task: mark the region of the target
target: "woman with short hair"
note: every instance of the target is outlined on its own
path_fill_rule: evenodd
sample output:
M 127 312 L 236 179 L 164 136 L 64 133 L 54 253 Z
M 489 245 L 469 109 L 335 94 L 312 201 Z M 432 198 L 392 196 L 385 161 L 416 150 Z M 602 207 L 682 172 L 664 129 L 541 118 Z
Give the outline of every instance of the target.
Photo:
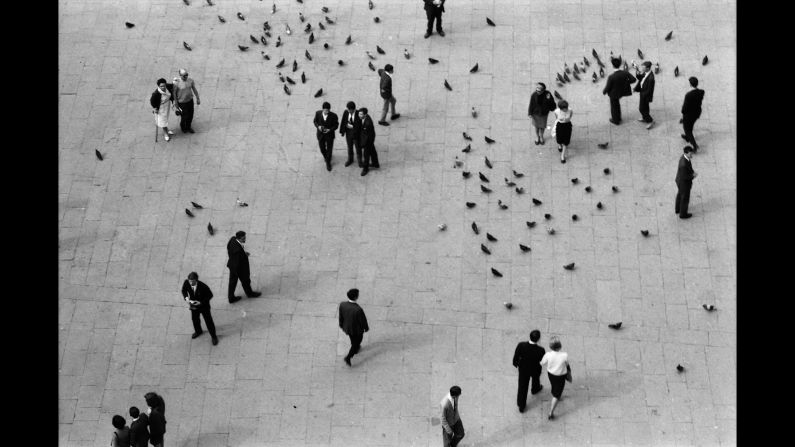
M 528 116 L 530 116 L 536 132 L 535 145 L 544 144 L 544 140 L 543 136 L 547 123 L 548 114 L 555 109 L 555 102 L 549 91 L 547 91 L 544 83 L 538 81 L 536 90 L 531 96 L 528 112 Z
M 157 88 L 152 94 L 150 101 L 156 120 L 156 125 L 163 129 L 165 141 L 169 141 L 171 135 L 175 134 L 168 129 L 168 123 L 171 107 L 174 101 L 173 88 L 174 84 L 169 84 L 163 77 L 157 80 Z
M 126 420 L 122 416 L 118 415 L 114 415 L 112 419 L 112 424 L 115 430 L 112 436 L 111 447 L 130 447 L 130 430 L 128 426 L 126 426 Z
M 565 383 L 567 374 L 570 370 L 568 362 L 568 354 L 560 351 L 562 344 L 557 336 L 551 336 L 549 344 L 550 350 L 545 353 L 540 362 L 541 366 L 546 366 L 550 383 L 552 396 L 551 407 L 548 417 L 550 420 L 554 419 L 554 411 L 561 396 Z
M 562 100 L 558 103 L 558 107 L 554 112 L 556 116 L 555 127 L 555 135 L 558 145 L 558 149 L 561 154 L 561 163 L 566 163 L 566 150 L 570 142 L 572 131 L 572 126 L 571 119 L 573 112 L 569 108 L 568 101 Z

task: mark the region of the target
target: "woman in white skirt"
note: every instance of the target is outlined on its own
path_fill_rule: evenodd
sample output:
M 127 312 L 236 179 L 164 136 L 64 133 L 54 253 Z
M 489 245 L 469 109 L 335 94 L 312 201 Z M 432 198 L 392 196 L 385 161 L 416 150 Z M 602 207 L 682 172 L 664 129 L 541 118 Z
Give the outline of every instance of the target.
M 174 101 L 173 88 L 173 84 L 168 84 L 165 79 L 161 78 L 157 82 L 158 87 L 152 94 L 150 101 L 156 121 L 156 126 L 162 128 L 164 133 L 164 137 L 166 141 L 170 141 L 170 136 L 175 134 L 168 129 L 168 123 L 171 107 Z

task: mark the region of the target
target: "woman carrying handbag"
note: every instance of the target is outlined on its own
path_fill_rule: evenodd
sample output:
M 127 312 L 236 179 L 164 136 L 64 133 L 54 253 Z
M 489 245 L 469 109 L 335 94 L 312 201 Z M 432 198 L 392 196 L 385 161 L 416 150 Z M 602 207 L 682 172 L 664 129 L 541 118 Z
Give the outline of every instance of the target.
M 164 78 L 157 79 L 158 88 L 153 92 L 150 98 L 150 105 L 152 106 L 156 121 L 156 126 L 163 129 L 165 141 L 169 141 L 171 135 L 175 134 L 168 129 L 168 123 L 171 107 L 174 103 L 173 84 L 168 84 Z M 155 141 L 157 141 L 157 129 L 156 127 Z
M 568 354 L 560 351 L 562 344 L 557 336 L 551 336 L 549 346 L 552 351 L 547 351 L 542 358 L 540 362 L 541 366 L 546 366 L 551 387 L 552 398 L 550 411 L 548 417 L 549 421 L 555 419 L 554 411 L 562 394 L 566 381 L 571 382 L 571 370 L 568 361 Z

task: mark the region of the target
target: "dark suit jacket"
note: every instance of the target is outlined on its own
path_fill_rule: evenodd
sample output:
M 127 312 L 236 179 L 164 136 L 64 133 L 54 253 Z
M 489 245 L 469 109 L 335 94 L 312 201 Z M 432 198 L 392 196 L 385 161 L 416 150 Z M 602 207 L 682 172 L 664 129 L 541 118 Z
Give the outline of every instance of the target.
M 166 422 L 165 418 L 158 410 L 153 408 L 149 416 L 150 438 L 150 443 L 154 445 L 162 442 L 164 435 L 166 432 Z
M 631 84 L 636 81 L 636 78 L 626 71 L 623 70 L 619 70 L 608 76 L 603 93 L 614 99 L 626 96 L 631 96 L 632 91 L 631 88 Z
M 380 77 L 380 94 L 382 98 L 387 99 L 392 97 L 392 79 L 390 75 L 383 69 L 378 69 L 378 73 Z
M 528 109 L 528 115 L 545 115 L 556 109 L 556 104 L 552 95 L 550 92 L 545 90 L 543 94 L 539 95 L 538 91 L 532 93 Z
M 185 280 L 182 287 L 182 293 L 183 297 L 187 297 L 192 301 L 199 301 L 201 305 L 195 306 L 191 304 L 190 309 L 202 309 L 210 307 L 210 301 L 213 295 L 209 287 L 204 283 L 198 280 L 195 294 L 188 280 Z
M 692 163 L 686 159 L 684 155 L 682 155 L 679 160 L 678 168 L 675 181 L 678 186 L 691 186 L 694 176 L 694 171 L 692 167 Z
M 316 128 L 319 126 L 325 127 L 328 131 L 327 133 L 322 133 L 319 129 L 316 134 L 318 141 L 324 138 L 329 139 L 334 139 L 334 132 L 338 127 L 339 123 L 338 120 L 338 116 L 333 112 L 329 112 L 328 117 L 324 120 L 322 113 L 322 110 L 316 112 L 313 122 Z
M 250 274 L 250 269 L 248 257 L 242 245 L 238 242 L 234 236 L 228 241 L 227 248 L 229 259 L 227 265 L 231 270 L 235 271 L 240 275 L 245 276 Z
M 685 96 L 684 101 L 681 112 L 684 116 L 686 114 L 695 115 L 700 115 L 702 110 L 701 108 L 703 99 L 705 93 L 704 90 L 699 89 L 695 88 L 688 92 Z
M 362 125 L 362 121 L 358 115 L 358 111 L 354 111 L 353 116 L 353 128 L 348 130 L 347 126 L 349 117 L 349 113 L 347 109 L 343 113 L 341 122 L 339 127 L 340 131 L 340 135 L 344 135 L 349 132 L 354 139 L 358 138 Z
M 360 146 L 363 148 L 369 147 L 369 146 L 374 144 L 375 132 L 373 123 L 372 119 L 368 113 L 362 121 L 361 129 L 359 135 Z
M 637 79 L 637 83 L 635 86 L 634 91 L 639 92 L 640 94 L 640 98 L 649 102 L 650 104 L 653 100 L 653 96 L 655 84 L 655 80 L 653 72 L 649 71 L 644 75 L 640 74 Z M 643 83 L 643 79 L 647 77 L 648 78 Z
M 519 368 L 520 373 L 528 373 L 531 375 L 539 375 L 541 372 L 541 367 L 540 362 L 545 352 L 544 348 L 536 344 L 532 344 L 527 341 L 518 343 L 513 359 L 513 365 Z
M 147 447 L 150 437 L 148 429 L 148 416 L 143 412 L 136 421 L 131 422 L 130 427 L 130 441 L 132 447 Z
M 433 4 L 433 0 L 424 0 L 424 10 L 435 10 L 438 7 Z M 444 6 L 445 0 L 441 0 L 441 5 L 438 6 L 441 10 L 441 12 L 445 12 Z
M 340 302 L 339 309 L 339 327 L 348 335 L 360 335 L 370 330 L 369 328 L 365 314 L 362 308 L 356 303 L 352 303 L 348 301 Z
M 155 89 L 150 98 L 150 105 L 154 108 L 159 108 L 161 101 L 161 94 L 159 89 Z M 171 94 L 171 99 L 172 105 L 175 101 L 174 88 L 174 84 L 167 83 L 167 89 Z

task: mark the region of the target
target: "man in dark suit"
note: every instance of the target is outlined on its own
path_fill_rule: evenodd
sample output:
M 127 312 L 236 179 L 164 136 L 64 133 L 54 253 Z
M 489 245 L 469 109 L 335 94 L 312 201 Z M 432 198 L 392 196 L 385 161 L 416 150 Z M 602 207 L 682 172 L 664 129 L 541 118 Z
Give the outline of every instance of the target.
M 392 93 L 392 76 L 394 69 L 391 64 L 386 64 L 384 69 L 378 69 L 378 73 L 380 77 L 380 96 L 384 99 L 384 103 L 381 118 L 377 123 L 384 126 L 389 126 L 389 123 L 385 120 L 391 105 L 391 120 L 397 120 L 401 115 L 395 112 L 395 106 L 396 100 Z
M 317 130 L 316 135 L 319 143 L 320 151 L 324 158 L 327 170 L 331 172 L 331 159 L 335 134 L 334 133 L 338 126 L 338 118 L 336 114 L 330 111 L 331 105 L 327 102 L 322 103 L 322 110 L 316 112 L 313 122 Z
M 358 113 L 362 123 L 359 135 L 359 144 L 363 151 L 363 169 L 360 176 L 366 176 L 370 167 L 376 168 L 380 168 L 377 153 L 374 144 L 375 135 L 374 126 L 372 120 L 368 114 L 368 108 L 361 108 Z
M 653 96 L 655 84 L 654 75 L 651 70 L 652 63 L 650 61 L 646 61 L 641 64 L 641 70 L 636 73 L 639 82 L 635 85 L 634 91 L 639 92 L 639 111 L 642 117 L 637 121 L 647 123 L 646 129 L 650 129 L 653 125 L 654 121 L 650 114 L 650 109 L 649 105 L 653 100 Z
M 339 305 L 339 326 L 349 337 L 351 341 L 351 347 L 344 360 L 347 365 L 351 366 L 350 360 L 355 354 L 359 352 L 364 332 L 368 332 L 369 328 L 365 314 L 363 310 L 356 302 L 359 295 L 359 290 L 355 288 L 347 292 L 348 302 L 343 301 Z
M 255 298 L 261 296 L 260 292 L 253 291 L 251 288 L 249 259 L 248 261 L 249 252 L 245 251 L 244 246 L 246 239 L 246 233 L 243 231 L 238 231 L 229 241 L 227 245 L 228 257 L 229 257 L 227 265 L 230 272 L 228 292 L 228 299 L 230 303 L 234 303 L 240 300 L 241 296 L 235 296 L 234 293 L 239 279 L 248 298 Z
M 446 36 L 442 28 L 442 13 L 445 12 L 444 6 L 445 0 L 424 0 L 424 9 L 426 12 L 427 20 L 427 29 L 424 37 L 429 38 L 432 34 L 434 19 L 436 22 L 436 29 L 439 35 L 443 37 Z
M 132 421 L 130 425 L 130 443 L 131 447 L 148 447 L 149 438 L 150 438 L 148 427 L 148 416 L 145 414 L 141 414 L 137 407 L 131 407 L 128 412 L 132 418 Z
M 342 121 L 339 127 L 340 135 L 345 136 L 348 150 L 348 159 L 345 164 L 346 167 L 353 163 L 353 149 L 355 145 L 356 155 L 359 167 L 363 167 L 362 154 L 362 150 L 359 144 L 358 137 L 361 130 L 361 120 L 356 111 L 356 106 L 354 102 L 349 101 L 346 106 L 346 110 L 343 112 Z
M 696 121 L 700 116 L 702 111 L 702 104 L 705 92 L 697 88 L 699 80 L 695 77 L 690 77 L 689 82 L 692 88 L 685 96 L 681 112 L 682 114 L 682 122 L 685 133 L 680 136 L 693 146 L 693 152 L 697 152 L 698 146 L 694 138 L 693 132 L 693 128 Z
M 611 63 L 615 69 L 614 73 L 608 76 L 606 84 L 603 90 L 603 95 L 608 95 L 610 99 L 611 115 L 610 122 L 616 125 L 621 124 L 621 117 L 620 98 L 626 96 L 631 96 L 632 92 L 631 88 L 631 84 L 636 81 L 636 78 L 626 71 L 621 69 L 621 57 L 617 58 L 611 58 Z
M 517 399 L 517 403 L 520 413 L 525 411 L 528 388 L 528 385 L 532 377 L 532 387 L 531 392 L 533 395 L 541 391 L 543 387 L 540 383 L 541 366 L 540 362 L 545 353 L 545 349 L 537 344 L 540 338 L 540 331 L 534 330 L 529 334 L 530 341 L 518 342 L 513 359 L 513 366 L 518 368 L 519 376 Z
M 164 435 L 166 432 L 166 421 L 164 415 L 161 411 L 158 399 L 151 396 L 145 399 L 148 406 L 148 417 L 150 432 L 150 438 L 149 442 L 156 447 L 163 447 L 164 443 Z
M 680 219 L 686 219 L 692 217 L 692 214 L 687 212 L 688 208 L 691 188 L 693 179 L 697 177 L 697 173 L 692 169 L 691 156 L 693 149 L 689 146 L 685 146 L 683 150 L 683 155 L 679 158 L 678 168 L 675 180 L 678 189 L 676 197 L 675 208 L 675 212 L 679 215 Z
M 191 272 L 183 283 L 182 290 L 182 295 L 184 299 L 188 304 L 191 312 L 194 331 L 192 338 L 194 339 L 198 337 L 203 333 L 200 320 L 200 315 L 204 317 L 205 323 L 211 336 L 213 345 L 217 345 L 218 341 L 216 334 L 215 327 L 210 308 L 210 301 L 213 295 L 209 287 L 204 283 L 198 280 L 198 274 L 195 272 Z

